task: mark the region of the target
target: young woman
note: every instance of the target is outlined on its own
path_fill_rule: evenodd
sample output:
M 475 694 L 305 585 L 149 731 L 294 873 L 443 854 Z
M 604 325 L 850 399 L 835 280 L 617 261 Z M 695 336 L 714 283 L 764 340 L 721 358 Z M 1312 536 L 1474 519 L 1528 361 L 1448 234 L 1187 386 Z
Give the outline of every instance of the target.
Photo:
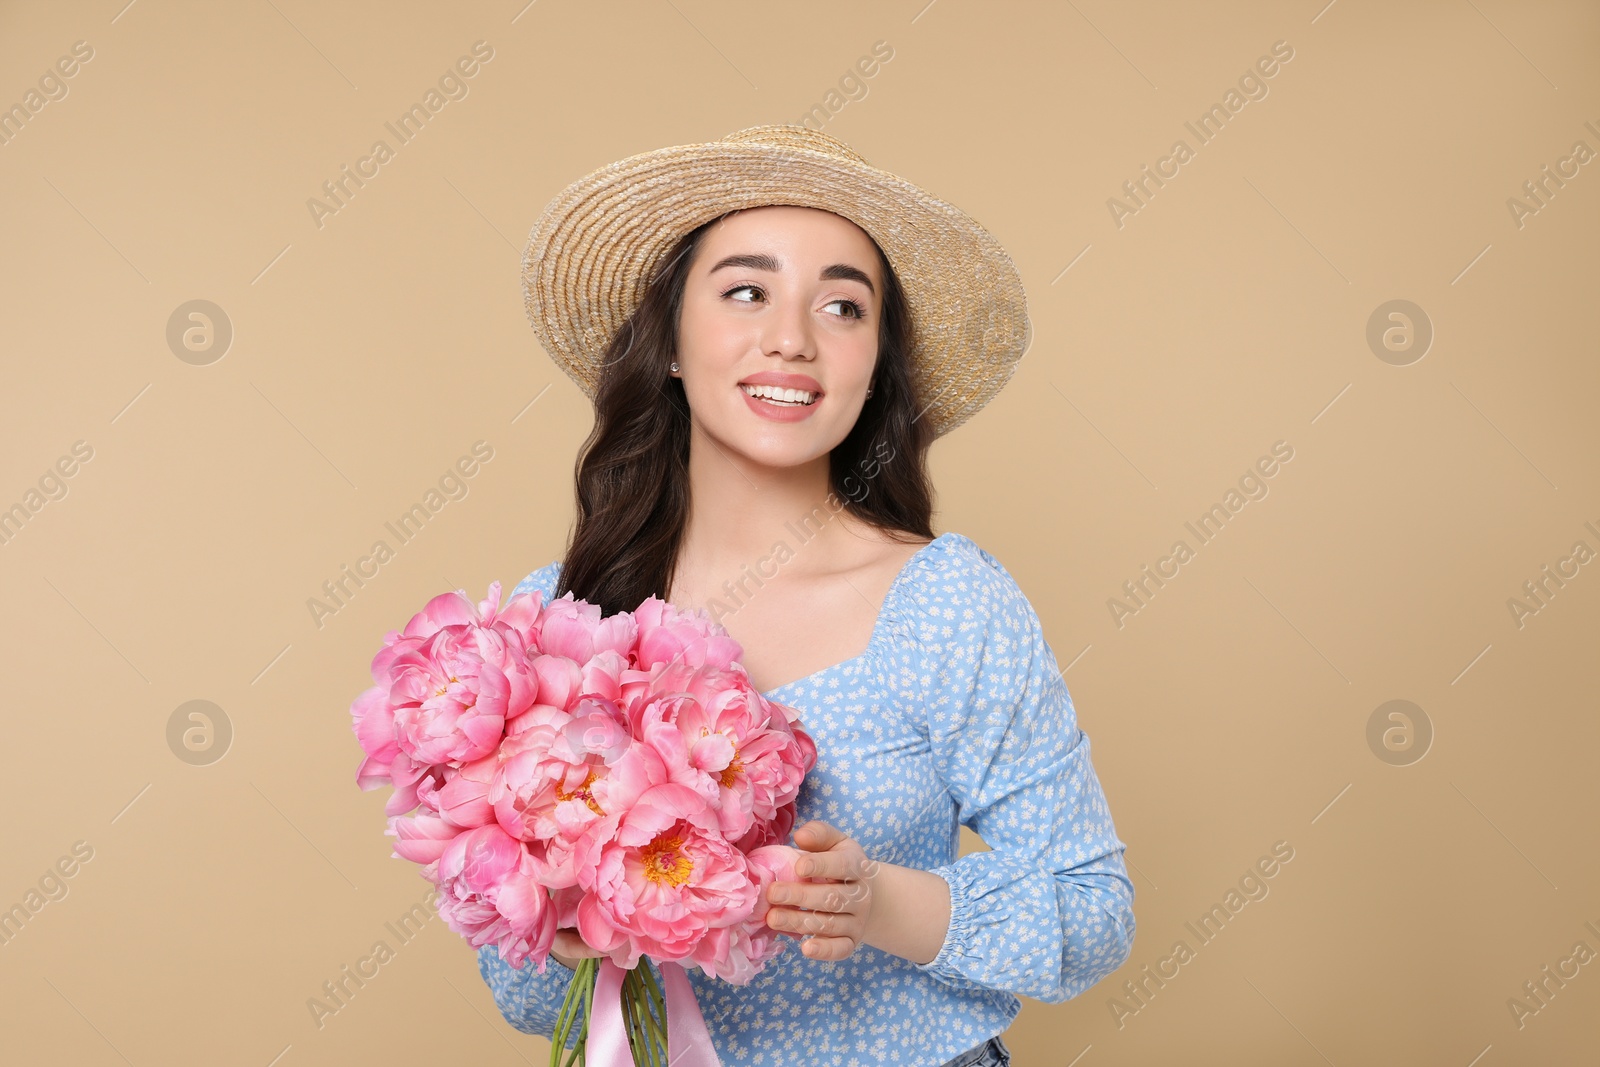
M 530 317 L 545 348 L 595 401 L 595 426 L 576 464 L 577 521 L 566 557 L 532 572 L 515 590 L 584 598 L 612 614 L 654 596 L 711 613 L 741 645 L 752 682 L 769 698 L 797 709 L 819 758 L 799 793 L 794 846 L 807 852 L 802 880 L 772 886 L 768 924 L 797 940 L 743 988 L 687 972 L 723 1065 L 968 1065 L 1009 1064 L 1001 1033 L 1020 1010 L 1019 993 L 1053 1004 L 1078 995 L 1123 963 L 1134 939 L 1133 893 L 1107 804 L 1059 668 L 1030 603 L 999 560 L 957 532 L 933 535 L 926 449 L 998 393 L 1026 348 L 1029 330 L 1020 278 L 1002 248 L 966 214 L 866 162 L 836 139 L 798 126 L 741 130 L 723 141 L 647 152 L 593 172 L 552 201 L 534 229 L 523 268 Z M 599 954 L 563 929 L 544 972 L 508 967 L 491 945 L 479 951 L 479 969 L 512 1026 L 548 1037 L 578 959 Z M 958 824 L 971 826 L 991 848 L 957 858 Z

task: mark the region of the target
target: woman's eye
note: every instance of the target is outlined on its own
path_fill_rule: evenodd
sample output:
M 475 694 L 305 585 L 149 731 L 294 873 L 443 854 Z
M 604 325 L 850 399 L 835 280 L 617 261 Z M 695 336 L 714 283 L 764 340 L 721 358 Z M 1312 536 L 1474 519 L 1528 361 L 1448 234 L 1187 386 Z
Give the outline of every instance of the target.
M 866 310 L 859 302 L 846 298 L 841 298 L 830 302 L 824 307 L 832 307 L 836 305 L 842 305 L 846 310 L 841 313 L 837 313 L 838 317 L 858 319 L 865 317 Z M 722 296 L 727 299 L 732 299 L 738 302 L 756 302 L 752 299 L 747 300 L 737 294 L 745 293 L 760 294 L 764 295 L 762 290 L 758 286 L 746 284 L 733 287 L 723 292 Z

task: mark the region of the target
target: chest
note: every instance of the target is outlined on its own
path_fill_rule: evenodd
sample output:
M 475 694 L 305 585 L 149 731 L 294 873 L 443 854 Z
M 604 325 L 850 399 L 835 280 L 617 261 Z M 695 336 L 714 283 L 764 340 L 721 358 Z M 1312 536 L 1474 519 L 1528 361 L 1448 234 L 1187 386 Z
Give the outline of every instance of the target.
M 747 591 L 736 590 L 732 597 L 725 590 L 688 591 L 673 598 L 674 603 L 708 611 L 742 647 L 744 665 L 757 691 L 766 692 L 860 655 L 868 646 L 882 596 L 874 602 L 859 595 L 846 582 L 796 581 L 786 583 L 774 578 L 759 586 L 747 582 Z
M 675 579 L 671 600 L 675 605 L 708 611 L 742 647 L 744 665 L 757 690 L 765 693 L 861 655 L 867 649 L 885 597 L 907 558 L 921 546 L 895 546 L 852 570 L 813 575 L 768 564 L 766 576 L 748 569 L 735 580 L 704 574 L 684 574 Z

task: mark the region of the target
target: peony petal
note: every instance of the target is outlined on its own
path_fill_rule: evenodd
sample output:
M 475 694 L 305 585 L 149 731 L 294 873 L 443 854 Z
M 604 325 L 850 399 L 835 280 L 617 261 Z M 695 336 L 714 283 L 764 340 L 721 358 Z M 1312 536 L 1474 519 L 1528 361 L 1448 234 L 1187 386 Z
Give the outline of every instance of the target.
M 473 607 L 463 594 L 452 591 L 433 597 L 418 614 L 409 621 L 403 633 L 403 637 L 428 637 L 445 626 L 464 625 L 475 621 Z
M 460 831 L 436 816 L 419 815 L 414 817 L 395 817 L 390 819 L 388 833 L 396 837 L 393 853 L 398 857 L 426 864 L 438 859 Z

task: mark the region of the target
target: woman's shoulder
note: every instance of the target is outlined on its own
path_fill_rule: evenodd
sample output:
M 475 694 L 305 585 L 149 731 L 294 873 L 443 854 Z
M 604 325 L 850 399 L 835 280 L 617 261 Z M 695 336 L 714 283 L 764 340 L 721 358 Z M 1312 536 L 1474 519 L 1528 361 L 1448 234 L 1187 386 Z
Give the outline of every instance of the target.
M 1025 625 L 1033 609 L 1013 576 L 997 557 L 965 535 L 951 530 L 932 540 L 914 557 L 896 607 L 901 629 L 925 644 L 942 644 L 1002 628 L 1015 628 Z
M 1054 661 L 1038 616 L 1012 574 L 996 556 L 965 535 L 951 532 L 934 539 L 915 559 L 915 572 L 895 595 L 894 618 L 885 639 L 893 689 L 903 690 L 916 715 L 930 715 L 936 708 L 963 709 L 980 686 L 995 694 L 1019 691 L 1019 672 L 1053 667 Z
M 1013 576 L 998 558 L 966 535 L 953 531 L 947 531 L 926 544 L 912 560 L 924 562 L 913 576 L 916 592 L 924 596 L 968 599 L 989 597 L 1009 589 L 1020 592 Z

